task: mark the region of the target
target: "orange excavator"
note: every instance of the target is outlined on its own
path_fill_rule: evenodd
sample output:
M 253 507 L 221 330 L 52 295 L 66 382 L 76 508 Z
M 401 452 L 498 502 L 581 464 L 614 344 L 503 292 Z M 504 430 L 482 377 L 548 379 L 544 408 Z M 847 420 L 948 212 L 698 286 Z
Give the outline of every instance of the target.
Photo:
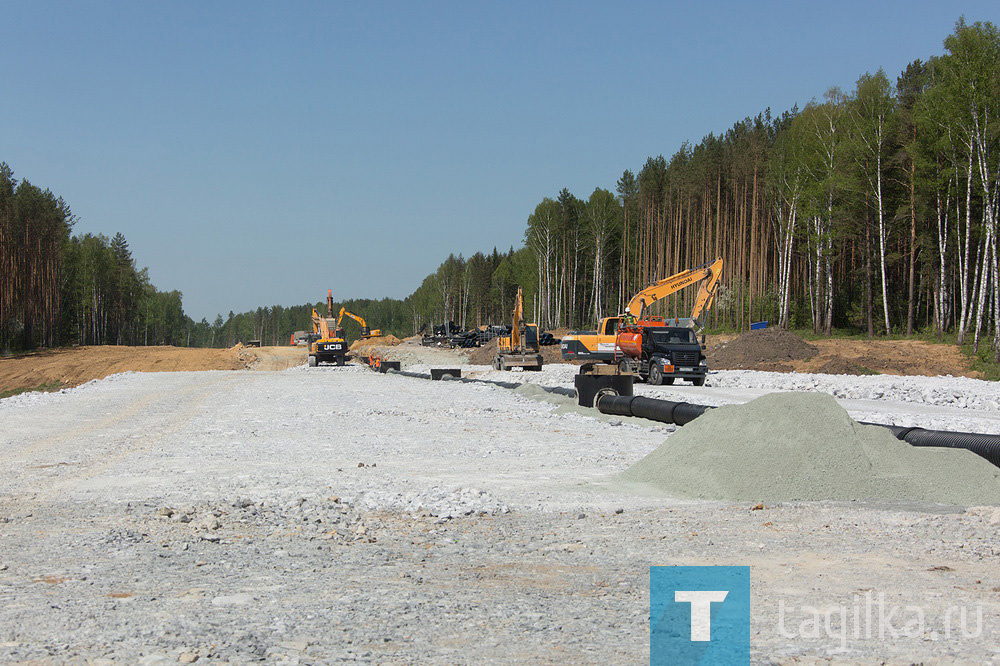
M 669 326 L 702 329 L 701 317 L 711 307 L 717 290 L 723 264 L 723 259 L 719 258 L 712 262 L 708 262 L 698 267 L 686 270 L 651 284 L 634 295 L 627 305 L 624 314 L 601 319 L 596 331 L 573 331 L 561 338 L 561 353 L 564 360 L 598 360 L 616 364 L 622 357 L 622 351 L 618 343 L 619 331 L 626 326 L 637 327 L 662 327 Z M 655 302 L 680 290 L 700 282 L 700 286 L 690 318 L 666 318 L 649 314 L 648 310 Z
M 337 323 L 337 328 L 340 328 L 344 317 L 346 316 L 356 321 L 361 326 L 361 339 L 367 339 L 377 337 L 381 337 L 382 333 L 380 329 L 371 330 L 368 325 L 365 319 L 358 315 L 346 310 L 343 306 L 339 312 Z
M 524 319 L 523 294 L 522 288 L 518 287 L 514 309 L 512 313 L 512 321 L 511 334 L 497 337 L 498 347 L 492 364 L 495 370 L 507 370 L 515 368 L 521 368 L 527 371 L 541 371 L 543 364 L 543 358 L 539 352 L 538 331 L 537 325 L 533 323 L 526 323 Z

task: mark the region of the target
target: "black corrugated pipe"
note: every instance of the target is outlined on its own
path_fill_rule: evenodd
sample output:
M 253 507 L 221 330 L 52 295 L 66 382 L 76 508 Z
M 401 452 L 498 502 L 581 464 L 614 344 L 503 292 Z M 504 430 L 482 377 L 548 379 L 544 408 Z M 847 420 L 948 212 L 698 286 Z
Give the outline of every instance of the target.
M 601 413 L 623 416 L 633 416 L 661 422 L 685 425 L 714 407 L 683 402 L 674 402 L 643 397 L 600 395 L 597 400 L 596 407 Z M 907 427 L 865 422 L 861 425 L 871 425 L 886 428 L 897 438 L 914 446 L 929 447 L 962 448 L 973 452 L 1000 468 L 1000 435 L 994 435 L 928 430 L 917 427 Z
M 659 400 L 642 397 L 635 397 L 631 404 L 632 415 L 639 417 L 662 422 L 675 423 L 675 408 L 682 403 L 663 400 Z
M 683 426 L 714 407 L 683 402 L 675 402 L 655 399 L 638 396 L 624 396 L 602 395 L 598 397 L 597 408 L 603 413 L 624 416 L 633 416 Z
M 632 401 L 637 398 L 633 396 L 622 396 L 603 394 L 597 398 L 597 407 L 602 413 L 623 416 L 632 416 L 633 414 L 631 407 Z
M 880 425 L 889 429 L 897 438 L 914 446 L 932 447 L 962 448 L 974 452 L 1000 468 L 1000 435 L 995 435 L 929 430 L 917 427 L 886 426 L 881 424 L 871 423 L 862 423 L 866 425 Z
M 680 425 L 684 425 L 695 419 L 714 407 L 710 406 L 681 402 L 676 405 L 673 412 L 674 422 Z

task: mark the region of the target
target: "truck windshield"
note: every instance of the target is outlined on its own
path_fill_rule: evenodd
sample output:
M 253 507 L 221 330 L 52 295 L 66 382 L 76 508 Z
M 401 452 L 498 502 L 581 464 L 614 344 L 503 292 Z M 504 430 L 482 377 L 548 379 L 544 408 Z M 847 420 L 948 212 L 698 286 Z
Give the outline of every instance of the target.
M 655 331 L 651 332 L 654 344 L 694 344 L 696 340 L 693 330 L 687 329 L 673 329 L 668 331 Z

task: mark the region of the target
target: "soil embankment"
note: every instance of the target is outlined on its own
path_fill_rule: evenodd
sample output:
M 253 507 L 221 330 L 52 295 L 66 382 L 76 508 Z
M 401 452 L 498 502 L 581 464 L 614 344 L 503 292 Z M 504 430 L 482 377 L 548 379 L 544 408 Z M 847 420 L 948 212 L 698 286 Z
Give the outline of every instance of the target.
M 981 374 L 972 370 L 970 361 L 956 345 L 930 343 L 917 340 L 878 340 L 831 338 L 806 342 L 793 333 L 774 328 L 770 328 L 738 335 L 708 336 L 708 347 L 706 354 L 710 368 L 714 370 L 731 370 L 744 369 L 783 372 L 861 375 L 882 374 L 909 376 L 960 376 L 981 379 Z
M 239 344 L 227 349 L 182 348 L 167 346 L 133 347 L 127 346 L 95 346 L 73 347 L 41 351 L 0 360 L 0 392 L 23 388 L 33 388 L 45 385 L 54 388 L 74 387 L 92 380 L 123 372 L 158 372 L 253 369 L 258 370 L 282 370 L 305 362 L 306 353 L 303 348 L 287 347 L 246 348 Z

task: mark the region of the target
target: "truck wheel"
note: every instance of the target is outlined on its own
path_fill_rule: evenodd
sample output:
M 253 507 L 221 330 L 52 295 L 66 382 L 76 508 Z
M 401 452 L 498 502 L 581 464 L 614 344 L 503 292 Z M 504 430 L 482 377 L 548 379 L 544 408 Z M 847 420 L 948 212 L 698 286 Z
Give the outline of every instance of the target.
M 309 355 L 308 358 L 308 363 L 309 367 L 316 367 L 317 365 L 317 359 L 315 355 Z
M 700 378 L 696 378 L 692 379 L 692 384 L 699 387 L 704 385 L 705 383 L 705 377 L 698 377 Z
M 655 362 L 650 365 L 648 381 L 649 384 L 657 386 L 663 384 L 663 375 L 661 367 Z
M 631 367 L 630 363 L 626 360 L 622 360 L 619 364 L 619 372 L 624 373 L 631 372 Z
M 496 356 L 493 360 L 493 364 L 492 365 L 494 370 L 502 370 L 502 362 L 500 358 Z

